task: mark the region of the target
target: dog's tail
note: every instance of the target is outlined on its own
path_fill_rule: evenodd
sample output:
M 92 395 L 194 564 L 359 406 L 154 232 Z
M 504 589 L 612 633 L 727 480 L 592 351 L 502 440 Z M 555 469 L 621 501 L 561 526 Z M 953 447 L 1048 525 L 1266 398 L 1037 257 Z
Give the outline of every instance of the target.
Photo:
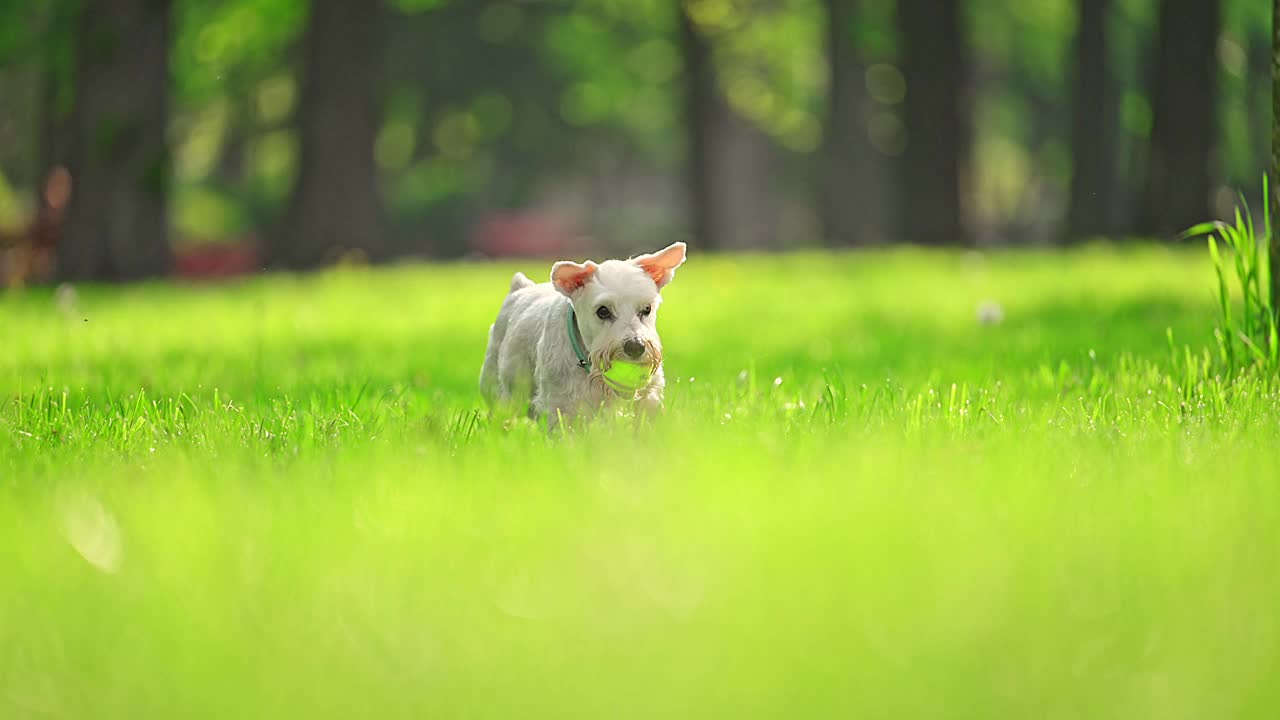
M 509 294 L 525 288 L 533 286 L 536 284 L 521 272 L 517 271 L 512 278 L 510 286 Z

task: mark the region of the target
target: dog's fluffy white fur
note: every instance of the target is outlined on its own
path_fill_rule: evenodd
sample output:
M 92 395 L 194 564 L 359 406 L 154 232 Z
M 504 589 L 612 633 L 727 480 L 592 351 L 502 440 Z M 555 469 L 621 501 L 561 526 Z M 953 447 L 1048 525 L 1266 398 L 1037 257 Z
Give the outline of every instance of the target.
M 481 392 L 493 408 L 509 408 L 527 403 L 529 415 L 547 418 L 550 427 L 591 412 L 619 396 L 603 382 L 602 374 L 616 361 L 646 362 L 655 366 L 647 385 L 637 391 L 634 399 L 645 412 L 659 410 L 663 403 L 664 378 L 661 363 L 662 346 L 655 326 L 662 288 L 673 279 L 676 270 L 686 259 L 685 243 L 676 243 L 658 252 L 625 260 L 609 260 L 601 263 L 560 261 L 553 265 L 549 282 L 537 284 L 517 272 L 491 331 L 480 379 Z M 567 320 L 571 302 L 590 363 L 589 371 L 580 367 L 570 339 Z

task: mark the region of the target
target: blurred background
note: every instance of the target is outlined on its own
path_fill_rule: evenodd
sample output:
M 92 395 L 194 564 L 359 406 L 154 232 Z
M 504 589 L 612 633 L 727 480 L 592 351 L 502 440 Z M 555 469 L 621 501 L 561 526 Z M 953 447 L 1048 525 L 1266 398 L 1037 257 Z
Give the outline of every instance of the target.
M 271 268 L 304 269 L 335 263 L 490 256 L 626 255 L 684 238 L 700 251 L 917 244 L 987 247 L 1066 244 L 1097 237 L 1162 237 L 1232 209 L 1239 188 L 1257 205 L 1269 144 L 1270 4 L 1256 0 L 11 0 L 0 4 L 0 226 L 5 283 L 225 276 Z

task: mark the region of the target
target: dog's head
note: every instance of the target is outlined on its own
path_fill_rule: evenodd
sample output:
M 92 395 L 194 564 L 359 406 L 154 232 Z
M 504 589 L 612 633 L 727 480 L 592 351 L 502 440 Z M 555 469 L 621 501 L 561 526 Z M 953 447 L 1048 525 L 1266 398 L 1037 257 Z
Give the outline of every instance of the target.
M 561 261 L 554 264 L 551 273 L 552 284 L 572 302 L 594 373 L 606 370 L 617 360 L 655 365 L 661 363 L 661 344 L 656 328 L 657 311 L 661 301 L 660 290 L 672 280 L 676 269 L 685 261 L 686 243 L 677 242 L 660 251 L 624 260 L 609 260 L 602 263 Z

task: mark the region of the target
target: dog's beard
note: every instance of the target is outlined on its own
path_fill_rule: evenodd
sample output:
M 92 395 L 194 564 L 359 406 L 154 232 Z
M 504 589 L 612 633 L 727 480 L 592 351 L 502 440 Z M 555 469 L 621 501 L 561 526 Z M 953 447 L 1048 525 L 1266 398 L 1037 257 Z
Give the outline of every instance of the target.
M 591 367 L 588 378 L 592 387 L 609 394 L 620 394 L 607 383 L 604 374 L 611 368 L 614 361 L 631 362 L 620 347 L 606 347 L 589 353 L 588 357 Z M 647 350 L 645 358 L 648 362 L 651 378 L 662 362 L 662 355 L 661 348 L 653 341 L 647 339 L 643 341 Z

